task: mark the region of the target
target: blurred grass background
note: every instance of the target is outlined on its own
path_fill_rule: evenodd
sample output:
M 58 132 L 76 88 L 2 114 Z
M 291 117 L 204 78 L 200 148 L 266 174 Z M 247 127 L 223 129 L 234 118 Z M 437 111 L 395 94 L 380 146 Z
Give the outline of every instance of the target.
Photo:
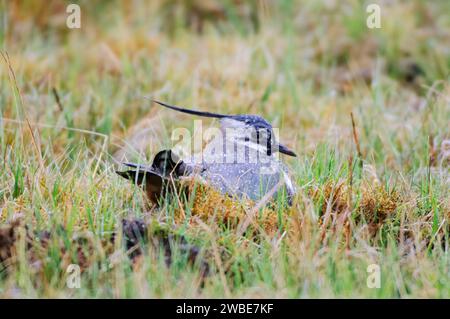
M 68 29 L 66 23 L 68 1 L 0 1 L 0 46 L 4 56 L 0 70 L 0 145 L 2 172 L 0 180 L 0 218 L 4 225 L 19 215 L 34 230 L 54 230 L 55 225 L 63 225 L 70 239 L 86 232 L 100 243 L 120 227 L 120 218 L 132 216 L 157 221 L 204 248 L 221 251 L 230 270 L 223 272 L 216 258 L 211 262 L 218 271 L 208 279 L 204 288 L 198 288 L 198 268 L 188 272 L 184 261 L 167 268 L 158 256 L 147 256 L 138 270 L 134 270 L 125 257 L 114 263 L 97 249 L 96 259 L 83 274 L 83 289 L 72 290 L 65 288 L 65 263 L 76 257 L 59 255 L 55 249 L 47 249 L 34 269 L 26 257 L 25 248 L 19 249 L 13 274 L 0 279 L 1 296 L 187 297 L 449 297 L 449 239 L 450 41 L 450 1 L 377 1 L 381 8 L 381 29 L 367 29 L 366 1 L 241 1 L 237 0 L 173 1 L 73 1 L 81 6 L 81 29 Z M 171 147 L 170 132 L 177 127 L 193 128 L 192 118 L 162 110 L 142 99 L 143 95 L 180 105 L 225 113 L 258 113 L 280 128 L 281 137 L 300 157 L 288 160 L 300 189 L 293 209 L 279 211 L 283 224 L 275 235 L 239 236 L 230 228 L 218 226 L 214 217 L 203 221 L 214 231 L 206 232 L 189 218 L 178 224 L 171 216 L 175 209 L 168 204 L 159 210 L 148 209 L 140 191 L 114 175 L 114 169 L 122 160 L 146 160 L 163 147 Z M 367 228 L 371 216 L 359 221 L 361 211 L 376 214 L 395 190 L 400 198 L 372 234 Z M 370 289 L 366 285 L 366 266 L 378 262 L 383 272 L 381 289 Z M 354 114 L 362 158 L 357 155 L 350 113 Z M 339 217 L 329 227 L 324 216 L 347 216 L 349 223 L 339 227 Z M 349 192 L 354 197 L 349 204 L 338 204 Z M 79 249 L 66 240 L 63 245 L 67 251 Z M 351 190 L 337 191 L 344 183 Z M 382 186 L 371 190 L 366 188 L 371 184 Z M 341 237 L 350 236 L 344 246 Z

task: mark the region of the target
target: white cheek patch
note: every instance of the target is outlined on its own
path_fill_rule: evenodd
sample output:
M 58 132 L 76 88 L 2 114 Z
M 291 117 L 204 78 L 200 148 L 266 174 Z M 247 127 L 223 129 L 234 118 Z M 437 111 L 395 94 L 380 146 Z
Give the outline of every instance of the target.
M 235 120 L 231 118 L 221 118 L 220 121 L 221 127 L 224 129 L 230 128 L 241 129 L 248 127 L 244 122 Z
M 225 118 L 220 120 L 221 128 L 224 133 L 227 140 L 233 139 L 236 140 L 240 140 L 244 141 L 246 140 L 250 141 L 254 139 L 256 143 L 256 129 L 253 127 L 248 125 L 243 122 L 239 121 L 229 118 Z

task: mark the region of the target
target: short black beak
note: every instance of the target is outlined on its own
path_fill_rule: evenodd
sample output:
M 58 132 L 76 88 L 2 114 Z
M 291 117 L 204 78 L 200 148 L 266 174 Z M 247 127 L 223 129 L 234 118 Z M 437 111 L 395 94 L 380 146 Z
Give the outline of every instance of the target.
M 296 157 L 297 155 L 291 150 L 285 146 L 281 144 L 278 145 L 279 151 L 279 152 L 290 156 Z

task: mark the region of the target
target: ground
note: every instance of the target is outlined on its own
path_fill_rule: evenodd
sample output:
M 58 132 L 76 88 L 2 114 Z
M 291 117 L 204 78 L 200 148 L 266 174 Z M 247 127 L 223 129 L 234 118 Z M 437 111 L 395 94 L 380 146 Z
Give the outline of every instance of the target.
M 368 29 L 365 1 L 156 1 L 80 1 L 81 29 L 71 29 L 66 26 L 68 1 L 0 1 L 0 155 L 0 297 L 239 297 L 256 298 L 367 297 L 371 298 L 450 297 L 450 82 L 450 1 L 374 1 L 381 7 L 381 28 Z M 197 187 L 190 198 L 170 197 L 157 207 L 149 203 L 140 189 L 114 173 L 122 161 L 149 161 L 156 151 L 172 146 L 171 133 L 177 127 L 194 128 L 192 117 L 160 108 L 142 97 L 150 97 L 183 106 L 224 113 L 249 113 L 262 115 L 279 130 L 281 140 L 299 155 L 295 158 L 281 157 L 287 164 L 299 189 L 291 207 L 280 199 L 266 206 L 257 203 L 232 201 L 205 186 Z M 217 121 L 205 120 L 203 126 L 218 126 Z

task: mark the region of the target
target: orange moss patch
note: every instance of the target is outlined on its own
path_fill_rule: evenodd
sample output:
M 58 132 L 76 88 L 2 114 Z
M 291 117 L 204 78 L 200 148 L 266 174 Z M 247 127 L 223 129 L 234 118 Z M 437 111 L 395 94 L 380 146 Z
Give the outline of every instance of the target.
M 212 219 L 216 222 L 220 222 L 231 227 L 236 227 L 241 223 L 245 221 L 257 203 L 250 200 L 242 200 L 224 195 L 217 190 L 201 182 L 191 179 L 182 180 L 182 187 L 185 192 L 187 199 L 187 206 L 182 203 L 182 208 L 178 208 L 175 213 L 176 222 L 180 223 L 185 221 L 188 207 L 191 216 L 197 217 L 206 222 Z M 253 225 L 257 228 L 261 228 L 268 233 L 275 233 L 278 227 L 278 217 L 276 211 L 268 207 L 263 207 L 257 212 L 253 218 Z
M 400 197 L 398 193 L 394 191 L 389 193 L 383 186 L 379 185 L 372 186 L 370 185 L 365 185 L 362 189 L 362 196 L 361 200 L 359 204 L 359 213 L 363 216 L 365 221 L 370 225 L 379 225 L 383 223 L 391 214 L 393 214 L 401 201 Z
M 390 192 L 383 186 L 379 184 L 372 185 L 364 181 L 360 187 L 351 189 L 347 183 L 343 181 L 338 182 L 328 182 L 321 187 L 314 189 L 311 194 L 314 201 L 319 204 L 320 214 L 319 223 L 322 225 L 331 223 L 333 226 L 342 214 L 347 214 L 347 219 L 353 216 L 356 223 L 368 225 L 370 233 L 374 235 L 383 224 L 395 211 L 401 201 L 399 194 L 394 191 Z M 356 193 L 359 189 L 360 193 Z

